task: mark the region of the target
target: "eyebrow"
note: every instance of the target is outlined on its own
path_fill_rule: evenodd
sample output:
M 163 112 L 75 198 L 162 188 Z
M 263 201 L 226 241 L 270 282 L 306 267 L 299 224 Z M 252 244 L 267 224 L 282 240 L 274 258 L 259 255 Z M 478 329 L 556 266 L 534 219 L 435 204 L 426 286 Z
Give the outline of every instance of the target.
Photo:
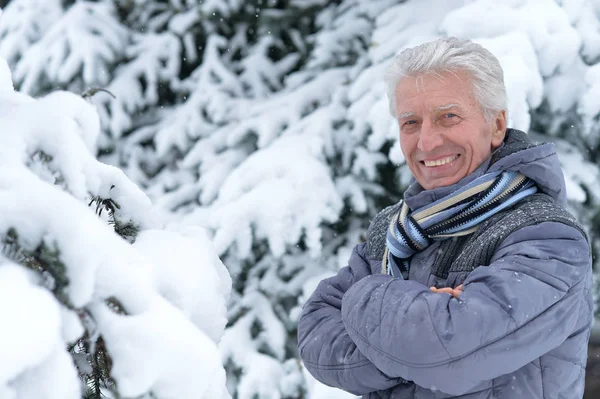
M 402 119 L 410 117 L 415 115 L 415 112 L 409 111 L 411 112 L 406 112 L 399 114 L 398 113 L 397 119 Z
M 434 112 L 436 112 L 453 108 L 461 108 L 459 104 L 453 103 L 449 103 L 451 104 L 445 104 L 438 106 L 434 108 Z M 416 113 L 411 111 L 407 112 L 406 112 L 398 114 L 397 118 L 398 120 L 411 117 L 415 115 L 416 115 Z
M 451 103 L 449 104 L 447 104 L 441 105 L 435 108 L 434 111 L 447 110 L 447 109 L 456 108 L 460 108 L 460 106 L 459 104 Z

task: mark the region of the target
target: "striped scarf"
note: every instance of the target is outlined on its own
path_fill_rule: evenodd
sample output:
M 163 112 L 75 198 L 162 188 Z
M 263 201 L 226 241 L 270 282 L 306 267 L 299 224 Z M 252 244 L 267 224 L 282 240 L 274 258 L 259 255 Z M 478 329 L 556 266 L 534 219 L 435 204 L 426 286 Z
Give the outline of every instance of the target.
M 385 251 L 382 266 L 383 273 L 404 279 L 408 279 L 409 259 L 412 255 L 425 249 L 433 242 L 449 238 L 471 234 L 477 230 L 481 223 L 491 216 L 536 192 L 537 188 L 532 180 L 518 172 L 510 171 L 487 173 L 453 193 L 411 213 L 404 200 L 401 204 L 400 211 L 392 219 L 387 234 L 387 247 Z

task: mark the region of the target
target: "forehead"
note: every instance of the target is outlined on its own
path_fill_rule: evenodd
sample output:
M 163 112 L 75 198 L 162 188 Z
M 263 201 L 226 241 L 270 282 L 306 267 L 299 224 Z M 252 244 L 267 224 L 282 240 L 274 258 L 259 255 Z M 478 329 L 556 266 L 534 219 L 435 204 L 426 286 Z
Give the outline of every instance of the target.
M 396 88 L 396 102 L 398 115 L 410 112 L 423 112 L 425 107 L 428 111 L 454 107 L 465 108 L 469 108 L 476 105 L 474 97 L 472 93 L 470 77 L 464 72 L 452 72 L 448 71 L 440 74 L 430 74 L 414 76 L 409 76 L 402 78 Z

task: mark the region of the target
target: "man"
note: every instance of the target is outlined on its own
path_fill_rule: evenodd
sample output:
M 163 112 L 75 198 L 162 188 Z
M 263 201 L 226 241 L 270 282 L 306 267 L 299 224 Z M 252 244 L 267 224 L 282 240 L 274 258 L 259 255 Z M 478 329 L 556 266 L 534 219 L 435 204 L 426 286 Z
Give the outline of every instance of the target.
M 386 75 L 391 112 L 398 119 L 401 147 L 414 178 L 401 203 L 384 210 L 375 217 L 367 233 L 367 242 L 356 246 L 347 266 L 334 277 L 322 281 L 305 305 L 299 323 L 299 351 L 308 372 L 323 383 L 368 398 L 491 398 L 504 399 L 581 398 L 583 394 L 587 347 L 592 320 L 592 282 L 591 255 L 585 231 L 567 211 L 564 179 L 553 144 L 533 144 L 523 132 L 506 128 L 506 97 L 502 70 L 496 57 L 477 44 L 448 37 L 401 52 L 394 60 Z

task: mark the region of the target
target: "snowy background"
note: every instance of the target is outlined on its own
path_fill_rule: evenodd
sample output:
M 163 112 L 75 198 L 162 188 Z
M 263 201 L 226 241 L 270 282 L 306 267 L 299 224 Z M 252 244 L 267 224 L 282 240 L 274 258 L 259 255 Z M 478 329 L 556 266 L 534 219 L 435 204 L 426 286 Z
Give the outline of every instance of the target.
M 595 255 L 600 248 L 600 0 L 101 0 L 0 0 L 0 239 L 4 245 L 0 259 L 0 398 L 33 398 L 123 397 L 276 399 L 283 398 L 351 398 L 315 382 L 303 369 L 296 352 L 296 323 L 300 307 L 319 281 L 346 264 L 351 248 L 362 240 L 370 219 L 383 207 L 399 200 L 411 177 L 399 148 L 397 127 L 389 113 L 382 76 L 389 60 L 402 49 L 444 36 L 473 39 L 497 55 L 504 69 L 509 103 L 509 126 L 530 132 L 536 139 L 556 142 L 567 180 L 569 206 L 592 233 Z

